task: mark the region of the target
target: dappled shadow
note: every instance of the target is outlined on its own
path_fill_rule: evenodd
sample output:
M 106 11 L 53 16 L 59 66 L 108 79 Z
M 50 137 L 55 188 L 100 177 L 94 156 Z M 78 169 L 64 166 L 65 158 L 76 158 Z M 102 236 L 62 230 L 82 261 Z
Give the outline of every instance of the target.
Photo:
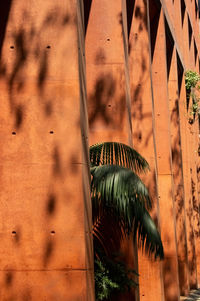
M 60 31 L 73 21 L 68 13 L 64 14 L 59 9 L 55 7 L 53 13 L 51 10 L 44 19 L 39 28 L 35 25 L 29 12 L 25 10 L 22 13 L 22 17 L 27 24 L 27 26 L 23 25 L 13 28 L 11 35 L 12 44 L 5 46 L 10 48 L 8 51 L 10 59 L 10 63 L 2 54 L 0 65 L 0 78 L 6 82 L 9 93 L 10 109 L 15 118 L 14 127 L 19 130 L 22 127 L 26 111 L 26 105 L 20 103 L 20 97 L 24 97 L 23 94 L 29 82 L 31 75 L 35 75 L 37 78 L 37 82 L 38 92 L 41 94 L 42 102 L 47 104 L 44 107 L 44 112 L 46 116 L 50 116 L 52 112 L 52 103 L 45 97 L 44 90 L 45 81 L 49 76 L 49 62 L 51 57 L 52 45 L 41 43 L 42 35 L 49 30 L 52 26 L 56 26 Z M 28 75 L 27 71 L 33 73 Z M 1 37 L 4 35 L 2 32 Z
M 151 97 L 150 87 L 149 68 L 149 51 L 147 25 L 147 10 L 146 1 L 143 2 L 142 8 L 135 4 L 133 14 L 133 23 L 130 29 L 129 36 L 129 56 L 130 64 L 129 68 L 130 72 L 131 92 L 131 108 L 133 131 L 133 144 L 138 150 L 142 149 L 142 154 L 146 157 L 145 153 L 145 149 L 148 148 L 152 141 L 153 136 L 152 123 L 152 112 L 151 108 L 147 108 L 146 102 L 146 98 Z M 146 40 L 140 37 L 140 32 L 142 35 L 142 37 L 146 35 Z
M 59 149 L 58 147 L 55 147 L 53 153 L 54 168 L 53 171 L 54 176 L 58 176 L 62 174 L 62 167 L 60 158 Z
M 138 22 L 138 31 L 136 34 L 135 32 L 134 39 L 136 43 L 138 39 L 138 34 L 140 34 L 143 30 L 147 31 L 147 2 L 144 0 L 143 0 L 143 4 L 144 8 L 143 11 L 139 5 L 135 6 L 135 1 L 128 0 L 126 1 L 127 9 L 127 24 L 129 44 L 128 45 L 129 54 L 134 46 L 134 42 L 131 38 L 130 40 L 131 27 L 133 26 L 133 29 L 135 24 L 132 24 L 134 19 L 137 23 Z
M 8 0 L 8 1 L 0 3 L 0 57 L 1 59 L 1 54 L 3 43 L 5 36 L 6 28 L 9 16 L 10 11 L 12 4 L 12 0 Z
M 152 113 L 149 109 L 149 112 L 143 110 L 144 102 L 144 98 L 145 92 L 144 92 L 146 81 L 148 81 L 147 66 L 148 62 L 144 52 L 145 51 L 141 49 L 141 59 L 142 63 L 141 70 L 141 75 L 137 78 L 135 78 L 135 83 L 131 86 L 132 93 L 131 97 L 132 101 L 132 111 L 133 129 L 134 127 L 133 134 L 134 143 L 135 145 L 139 145 L 141 144 L 145 146 L 143 147 L 147 147 L 153 136 L 153 132 L 152 127 L 147 128 L 145 125 L 145 129 L 147 132 L 144 133 L 144 127 L 145 123 L 149 124 L 149 121 L 153 120 L 152 119 Z
M 14 276 L 12 272 L 7 272 L 5 275 L 5 285 L 8 287 L 12 286 L 14 278 Z
M 96 126 L 94 124 L 100 120 L 107 126 L 118 128 L 122 126 L 121 122 L 124 118 L 125 106 L 125 100 L 122 96 L 119 100 L 119 96 L 116 93 L 116 87 L 117 83 L 111 73 L 107 73 L 105 74 L 100 74 L 97 79 L 94 87 L 94 91 L 89 96 L 88 104 L 89 103 L 88 109 L 89 113 L 89 123 L 90 127 Z
M 48 210 L 46 210 L 48 215 L 52 216 L 55 212 L 56 208 L 56 199 L 55 195 L 51 194 L 50 194 L 47 201 L 47 205 L 46 209 Z
M 47 267 L 47 265 L 51 259 L 51 255 L 52 257 L 53 252 L 55 245 L 54 247 L 54 243 L 51 239 L 47 239 L 47 240 L 44 245 L 44 254 L 43 261 L 44 267 Z
M 115 93 L 116 85 L 116 84 L 113 78 L 110 74 L 106 74 L 108 75 L 103 75 L 99 76 L 96 82 L 93 95 L 90 96 L 90 100 L 91 105 L 89 108 L 89 122 L 91 126 L 95 122 L 98 117 L 99 116 L 103 117 L 104 122 L 108 125 L 110 123 L 112 123 L 112 119 L 107 109 L 107 107 L 111 107 L 111 103 L 109 103 L 109 99 L 111 101 Z
M 82 172 L 81 145 L 76 146 L 81 136 L 73 137 L 78 133 L 86 129 L 80 128 L 80 109 L 77 89 L 79 85 L 76 42 L 76 8 L 69 2 L 62 5 L 42 3 L 40 8 L 35 3 L 16 1 L 9 17 L 9 12 L 12 1 L 0 4 L 0 50 L 1 56 L 0 69 L 2 122 L 1 127 L 2 142 L 1 147 L 1 161 L 9 168 L 2 178 L 5 182 L 4 189 L 1 193 L 2 212 L 6 214 L 6 221 L 2 231 L 5 243 L 1 253 L 6 255 L 2 260 L 3 265 L 0 277 L 1 283 L 1 296 L 7 300 L 38 300 L 45 297 L 53 300 L 76 299 L 85 294 L 79 287 L 80 283 L 85 283 L 85 246 L 84 217 L 82 201 Z M 77 104 L 73 113 L 68 115 L 68 103 L 73 102 Z M 70 121 L 64 119 L 72 114 Z M 6 190 L 7 196 L 2 202 Z M 85 154 L 89 150 L 84 148 Z M 9 21 L 6 32 L 8 17 Z

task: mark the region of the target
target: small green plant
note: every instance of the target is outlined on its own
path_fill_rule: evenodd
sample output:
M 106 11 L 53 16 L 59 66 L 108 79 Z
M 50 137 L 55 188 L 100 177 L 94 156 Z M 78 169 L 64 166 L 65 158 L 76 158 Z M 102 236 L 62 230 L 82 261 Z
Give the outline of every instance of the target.
M 194 114 L 199 113 L 199 102 L 194 101 L 191 109 L 191 114 L 196 115 Z
M 194 116 L 196 113 L 199 114 L 200 114 L 199 102 L 200 100 L 197 96 L 196 94 L 197 90 L 200 90 L 200 85 L 197 86 L 197 84 L 200 80 L 200 76 L 197 72 L 189 70 L 185 72 L 185 82 L 187 98 L 188 108 L 189 106 L 189 102 L 190 96 L 192 99 L 192 104 L 190 108 L 190 115 Z M 191 118 L 189 118 L 189 122 L 192 124 L 193 123 L 193 119 Z
M 114 282 L 112 280 L 109 274 L 109 272 L 106 266 L 99 260 L 95 260 L 94 264 L 95 270 L 95 288 L 96 300 L 102 300 L 109 297 L 111 295 L 113 290 L 118 289 L 118 285 Z
M 186 90 L 190 92 L 192 88 L 195 88 L 197 84 L 200 79 L 200 75 L 197 72 L 189 70 L 185 72 L 185 82 Z
M 139 285 L 133 280 L 133 276 L 138 274 L 132 269 L 127 269 L 126 265 L 122 262 L 117 260 L 112 260 L 105 255 L 98 259 L 96 258 L 94 263 L 95 271 L 95 287 L 96 301 L 108 300 L 110 296 L 116 293 L 128 291 L 132 288 Z

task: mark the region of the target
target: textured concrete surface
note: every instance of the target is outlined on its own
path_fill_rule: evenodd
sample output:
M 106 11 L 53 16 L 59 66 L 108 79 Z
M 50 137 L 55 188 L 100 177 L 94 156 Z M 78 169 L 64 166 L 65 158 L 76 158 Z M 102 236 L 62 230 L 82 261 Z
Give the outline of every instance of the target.
M 80 9 L 75 1 L 45 1 L 23 2 L 16 0 L 7 9 L 8 20 L 4 20 L 4 33 L 0 25 L 0 50 L 1 54 L 0 63 L 0 84 L 1 88 L 0 103 L 0 167 L 1 171 L 0 182 L 1 189 L 0 196 L 0 232 L 1 240 L 0 259 L 1 263 L 0 280 L 1 291 L 0 300 L 52 300 L 57 301 L 94 300 L 93 296 L 89 295 L 93 290 L 87 285 L 93 280 L 92 267 L 88 264 L 93 261 L 89 223 L 91 223 L 91 210 L 86 206 L 90 198 L 89 182 L 90 178 L 86 155 L 89 151 L 86 144 L 87 138 L 87 120 L 82 86 L 84 81 L 81 36 L 81 31 L 84 38 Z M 0 17 L 4 14 L 0 7 Z

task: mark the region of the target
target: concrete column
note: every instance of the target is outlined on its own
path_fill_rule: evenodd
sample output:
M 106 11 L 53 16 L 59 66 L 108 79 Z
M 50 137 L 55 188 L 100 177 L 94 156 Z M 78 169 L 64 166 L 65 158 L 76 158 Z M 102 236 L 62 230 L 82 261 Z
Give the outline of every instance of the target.
M 128 139 L 126 107 L 125 73 L 124 68 L 124 51 L 122 33 L 122 14 L 121 1 L 93 1 L 91 6 L 86 36 L 86 66 L 87 76 L 88 98 L 89 121 L 90 131 L 90 144 L 102 141 L 112 141 L 113 139 L 120 142 L 128 143 Z
M 187 10 L 185 10 L 184 19 L 183 18 L 182 29 L 181 36 L 184 36 L 184 39 L 182 39 L 182 46 L 183 52 L 185 63 L 186 70 L 188 70 L 189 69 L 191 65 L 190 60 L 189 44 L 189 40 L 188 25 L 188 19 Z
M 187 279 L 188 272 L 187 257 L 186 234 L 185 213 L 185 193 L 183 176 L 182 163 L 181 143 L 180 130 L 180 120 L 179 103 L 180 101 L 179 96 L 178 83 L 179 81 L 177 71 L 177 60 L 176 51 L 177 50 L 173 49 L 172 57 L 169 75 L 168 84 L 169 103 L 170 111 L 171 142 L 172 160 L 172 166 L 174 186 L 174 201 L 176 224 L 176 238 L 178 261 L 178 271 L 180 290 L 181 294 L 187 294 L 188 290 Z
M 179 93 L 179 104 L 180 126 L 181 145 L 182 157 L 183 177 L 184 183 L 185 205 L 186 230 L 187 244 L 187 259 L 183 258 L 179 260 L 182 266 L 186 268 L 186 274 L 183 274 L 185 278 L 186 280 L 180 278 L 180 285 L 183 285 L 183 289 L 181 289 L 181 294 L 186 294 L 189 288 L 195 286 L 196 280 L 195 254 L 195 247 L 193 227 L 193 214 L 191 194 L 191 190 L 190 167 L 190 162 L 189 158 L 190 154 L 189 150 L 188 129 L 188 119 L 186 99 L 186 95 L 184 75 L 179 69 L 180 92 Z M 188 260 L 188 272 L 187 269 L 187 262 Z
M 131 145 L 132 136 L 131 129 L 130 106 L 130 101 L 129 82 L 127 54 L 128 50 L 127 40 L 126 13 L 126 5 L 125 1 L 118 0 L 114 1 L 100 0 L 102 1 L 92 1 L 89 14 L 86 36 L 86 68 L 87 78 L 88 100 L 89 123 L 90 135 L 90 145 L 100 142 L 115 141 Z M 134 266 L 134 252 L 132 240 L 128 241 L 124 240 L 118 246 L 120 251 L 122 255 L 122 259 L 131 267 L 137 269 L 137 262 Z M 118 297 L 120 301 L 130 300 L 134 299 L 135 293 L 131 292 Z
M 195 250 L 195 258 L 193 259 L 195 266 L 196 280 L 192 287 L 196 288 L 200 282 L 200 271 L 199 273 L 200 265 L 200 243 L 199 239 L 200 235 L 199 230 L 199 204 L 198 185 L 199 185 L 197 177 L 197 161 L 198 139 L 199 139 L 198 134 L 198 118 L 196 113 L 194 116 L 192 107 L 193 103 L 192 94 L 189 101 L 189 105 L 187 115 L 187 119 L 186 124 L 188 128 L 188 142 L 190 166 L 190 187 L 192 202 L 193 229 L 194 236 Z M 192 35 L 192 40 L 190 50 L 190 69 L 194 71 L 198 71 L 195 64 L 194 43 L 194 31 Z M 190 16 L 194 17 L 194 3 L 191 3 Z M 195 93 L 198 98 L 198 92 L 194 90 L 190 93 Z
M 174 1 L 173 3 L 174 19 L 174 28 L 176 35 L 177 40 L 179 47 L 180 48 L 182 53 L 183 53 L 182 41 L 182 33 L 181 35 L 182 30 L 182 26 L 181 11 L 181 1 Z
M 151 171 L 142 177 L 149 190 L 153 203 L 153 209 L 151 214 L 157 225 L 158 210 L 157 203 L 157 197 L 156 164 L 155 159 L 154 136 L 154 132 L 152 116 L 152 99 L 150 73 L 150 54 L 147 17 L 148 12 L 147 3 L 146 1 L 136 0 L 133 9 L 133 18 L 129 20 L 129 61 L 130 79 L 131 101 L 132 122 L 133 132 L 133 144 L 136 149 L 140 153 L 146 158 L 150 165 Z M 155 300 L 163 300 L 163 292 L 161 272 L 161 263 L 150 258 L 139 249 L 138 251 L 139 277 L 139 286 L 140 300 L 144 301 Z
M 174 182 L 172 176 L 171 140 L 170 137 L 169 104 L 167 85 L 167 75 L 166 52 L 165 29 L 163 10 L 161 9 L 158 25 L 152 64 L 152 76 L 153 94 L 154 114 L 155 136 L 155 141 L 157 165 L 158 191 L 159 195 L 160 224 L 161 234 L 165 252 L 165 259 L 163 265 L 164 295 L 166 300 L 179 300 L 179 294 L 177 272 L 177 261 L 176 238 L 175 226 L 174 205 Z M 171 274 L 176 275 L 175 281 L 171 281 Z
M 1 88 L 0 103 L 0 166 L 1 170 L 0 211 L 0 224 L 1 246 L 0 253 L 1 263 L 0 280 L 1 285 L 0 300 L 64 300 L 94 300 L 93 280 L 93 267 L 91 249 L 91 221 L 87 135 L 87 114 L 84 110 L 84 97 L 80 94 L 82 90 L 81 77 L 78 70 L 81 65 L 81 53 L 78 57 L 78 43 L 80 46 L 80 23 L 79 26 L 79 35 L 77 35 L 77 17 L 80 22 L 80 8 L 77 15 L 77 1 L 20 1 L 16 0 L 11 3 L 9 18 L 7 22 L 5 34 L 2 40 L 1 59 L 1 71 L 0 84 Z
M 194 282 L 193 288 L 197 288 L 199 286 L 200 280 L 200 243 L 199 236 L 200 238 L 199 223 L 199 199 L 198 192 L 197 171 L 197 152 L 198 148 L 197 145 L 198 137 L 196 129 L 198 122 L 196 118 L 194 118 L 194 123 L 190 125 L 188 123 L 189 127 L 189 140 L 188 138 L 190 150 L 189 153 L 191 154 L 189 155 L 190 163 L 190 178 L 192 206 L 193 228 L 194 237 L 195 249 L 195 257 L 193 260 L 195 265 L 196 279 L 195 284 Z

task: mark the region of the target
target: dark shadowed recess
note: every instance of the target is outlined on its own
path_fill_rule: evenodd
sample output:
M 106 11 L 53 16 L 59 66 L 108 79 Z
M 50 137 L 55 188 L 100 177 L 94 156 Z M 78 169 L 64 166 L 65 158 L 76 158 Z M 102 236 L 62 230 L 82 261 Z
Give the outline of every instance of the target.
M 153 60 L 155 45 L 157 34 L 159 21 L 160 17 L 161 9 L 160 1 L 154 0 L 150 0 L 149 3 L 149 13 L 150 25 L 150 29 L 151 47 L 151 59 Z
M 189 50 L 191 48 L 192 34 L 192 28 L 191 23 L 188 15 L 188 28 L 189 42 Z
M 167 63 L 167 77 L 169 80 L 169 75 L 170 71 L 171 63 L 173 52 L 174 45 L 174 41 L 170 30 L 167 22 L 165 18 L 165 25 L 166 41 L 166 47 Z
M 84 0 L 84 20 L 85 30 L 85 34 L 86 36 L 88 21 L 89 21 L 89 17 L 91 8 L 92 0 Z
M 199 14 L 199 19 L 200 17 L 200 0 L 198 0 L 198 4 Z
M 178 87 L 179 97 L 180 95 L 181 88 L 183 77 L 183 75 L 184 71 L 183 66 L 179 57 L 178 53 L 176 53 L 177 57 L 177 66 L 178 82 Z
M 200 58 L 198 59 L 199 67 L 199 74 L 200 72 Z
M 128 38 L 129 38 L 131 26 L 132 25 L 133 13 L 135 4 L 135 0 L 126 0 L 126 4 L 127 20 L 127 24 L 128 34 Z
M 198 16 L 198 10 L 197 1 L 196 0 L 194 1 L 195 3 L 195 18 L 199 17 Z
M 194 52 L 195 64 L 196 66 L 198 52 L 197 49 L 196 43 L 194 39 Z
M 185 14 L 186 8 L 184 0 L 181 0 L 181 14 L 182 26 L 183 26 Z
M 12 0 L 8 0 L 4 1 L 0 1 L 0 58 L 1 56 L 1 52 L 4 39 L 5 35 L 6 27 L 8 19 L 11 6 L 12 2 Z

